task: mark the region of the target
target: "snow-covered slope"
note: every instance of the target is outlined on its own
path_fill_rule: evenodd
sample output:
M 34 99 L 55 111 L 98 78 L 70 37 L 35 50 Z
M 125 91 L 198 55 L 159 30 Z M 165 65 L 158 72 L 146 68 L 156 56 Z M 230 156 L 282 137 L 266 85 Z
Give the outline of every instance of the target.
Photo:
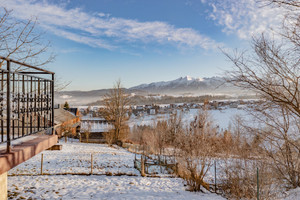
M 63 146 L 61 151 L 45 151 L 39 154 L 9 171 L 8 182 L 8 199 L 77 199 L 81 200 L 96 199 L 110 199 L 114 200 L 129 199 L 165 199 L 180 200 L 184 199 L 189 200 L 197 199 L 218 200 L 224 200 L 224 198 L 216 194 L 210 192 L 202 193 L 186 191 L 183 180 L 179 178 L 158 177 L 154 178 L 141 176 L 138 170 L 134 169 L 134 164 L 135 154 L 116 146 L 110 147 L 104 144 L 91 144 L 81 143 L 77 140 L 64 143 L 61 139 L 60 144 Z M 41 155 L 43 153 L 43 171 L 44 175 L 40 175 Z M 91 154 L 93 154 L 93 175 L 88 175 L 91 171 Z
M 186 77 L 181 77 L 177 79 L 169 81 L 154 82 L 149 84 L 143 84 L 130 88 L 131 89 L 140 90 L 152 93 L 171 94 L 186 94 L 190 93 L 197 94 L 202 94 L 229 93 L 233 93 L 238 90 L 237 89 L 231 85 L 227 84 L 223 78 L 222 77 L 200 78 L 194 78 L 190 76 L 184 76 Z

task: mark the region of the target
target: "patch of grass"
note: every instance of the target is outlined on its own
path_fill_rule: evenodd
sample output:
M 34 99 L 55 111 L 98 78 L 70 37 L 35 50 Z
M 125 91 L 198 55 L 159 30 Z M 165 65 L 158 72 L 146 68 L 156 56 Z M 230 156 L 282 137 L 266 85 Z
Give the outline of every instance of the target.
M 8 191 L 8 199 L 16 199 L 16 197 L 21 193 L 17 192 L 14 192 Z
M 104 173 L 108 176 L 112 176 L 112 174 L 113 173 L 109 172 Z

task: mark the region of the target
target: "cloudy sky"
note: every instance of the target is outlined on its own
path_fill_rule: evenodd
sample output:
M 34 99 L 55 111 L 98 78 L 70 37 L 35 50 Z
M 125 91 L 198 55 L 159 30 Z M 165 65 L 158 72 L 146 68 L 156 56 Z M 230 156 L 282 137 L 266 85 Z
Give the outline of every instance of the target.
M 67 81 L 73 81 L 66 90 L 91 90 L 111 87 L 116 80 L 120 78 L 124 87 L 129 87 L 144 83 L 175 79 L 179 77 L 189 75 L 193 77 L 207 77 L 222 75 L 223 71 L 230 68 L 230 64 L 220 50 L 248 49 L 252 37 L 266 31 L 272 36 L 271 29 L 276 31 L 281 24 L 283 13 L 279 9 L 259 5 L 253 0 L 168 0 L 44 0 L 0 0 L 0 5 L 12 10 L 15 17 L 24 20 L 34 17 L 38 18 L 38 29 L 46 33 L 43 38 L 51 41 L 53 51 L 56 55 L 56 60 L 49 65 L 49 69 L 56 72 L 59 77 Z

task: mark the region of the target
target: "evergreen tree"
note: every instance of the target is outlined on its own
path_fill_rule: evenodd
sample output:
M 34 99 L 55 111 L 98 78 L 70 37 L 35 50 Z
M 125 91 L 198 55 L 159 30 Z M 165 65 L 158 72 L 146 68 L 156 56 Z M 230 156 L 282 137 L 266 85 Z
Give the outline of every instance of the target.
M 64 105 L 64 109 L 69 110 L 70 108 L 68 102 L 66 101 Z

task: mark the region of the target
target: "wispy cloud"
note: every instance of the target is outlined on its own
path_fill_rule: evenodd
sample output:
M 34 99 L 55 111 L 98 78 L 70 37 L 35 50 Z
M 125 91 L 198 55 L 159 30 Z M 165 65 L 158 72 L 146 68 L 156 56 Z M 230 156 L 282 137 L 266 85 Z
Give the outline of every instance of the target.
M 107 49 L 112 50 L 116 48 L 116 47 L 113 46 L 102 40 L 98 38 L 91 37 L 78 34 L 70 32 L 71 31 L 66 31 L 62 29 L 56 28 L 53 26 L 42 25 L 42 27 L 43 27 L 48 30 L 57 35 L 73 41 L 88 45 L 92 47 L 98 47 Z
M 283 9 L 264 5 L 261 3 L 259 3 L 255 0 L 242 0 L 238 1 L 226 0 L 221 1 L 216 1 L 202 2 L 211 5 L 212 11 L 209 17 L 217 22 L 217 24 L 223 26 L 223 31 L 229 34 L 236 34 L 239 38 L 244 39 L 248 39 L 254 36 L 263 32 L 273 36 L 279 29 L 280 31 L 282 21 L 284 17 L 284 13 Z
M 170 44 L 175 45 L 178 47 L 184 46 L 185 47 L 209 49 L 214 49 L 221 45 L 209 37 L 201 34 L 195 30 L 190 28 L 178 28 L 165 22 L 156 21 L 144 22 L 128 19 L 112 17 L 111 15 L 104 13 L 88 13 L 79 8 L 67 9 L 66 4 L 54 5 L 56 4 L 51 4 L 46 0 L 41 1 L 33 0 L 26 1 L 20 0 L 0 0 L 1 5 L 14 10 L 14 14 L 19 18 L 23 19 L 27 19 L 33 16 L 36 16 L 43 27 L 55 34 L 73 41 L 89 45 L 89 46 L 110 49 L 114 49 L 123 42 L 129 43 L 132 42 L 141 42 L 146 44 L 152 42 L 163 44 Z

